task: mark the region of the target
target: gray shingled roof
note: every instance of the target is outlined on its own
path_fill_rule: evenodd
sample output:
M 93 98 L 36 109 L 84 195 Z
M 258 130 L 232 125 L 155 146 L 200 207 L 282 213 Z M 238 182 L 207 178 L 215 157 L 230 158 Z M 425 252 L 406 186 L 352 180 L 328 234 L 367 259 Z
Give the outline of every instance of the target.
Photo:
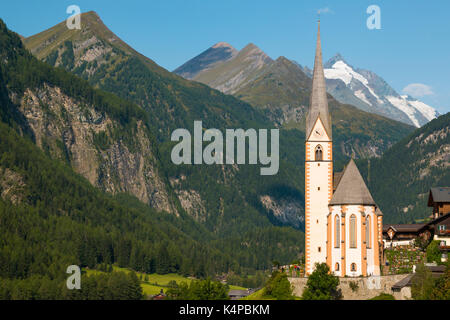
M 343 172 L 335 172 L 333 178 L 334 176 L 333 183 L 333 190 L 336 190 L 337 186 L 338 186 L 343 174 Z
M 322 56 L 320 36 L 320 21 L 319 21 L 314 68 L 313 76 L 312 89 L 310 100 L 310 106 L 308 114 L 306 118 L 306 139 L 308 139 L 319 116 L 329 137 L 332 140 L 331 119 L 328 109 L 328 102 L 326 89 L 326 85 L 322 61 Z
M 383 214 L 381 210 L 377 207 L 375 213 L 377 216 L 383 216 Z
M 351 159 L 345 170 L 343 175 L 335 192 L 330 202 L 330 205 L 357 205 L 355 204 L 364 205 L 376 205 L 355 163 L 353 159 Z
M 417 232 L 425 226 L 425 224 L 390 224 L 388 225 L 383 225 L 383 232 L 386 232 L 390 229 L 388 228 L 392 228 L 397 232 Z
M 450 187 L 434 187 L 436 188 L 431 188 L 430 193 L 432 197 L 434 202 L 450 202 Z
M 407 276 L 393 285 L 392 288 L 393 289 L 395 290 L 396 289 L 398 290 L 403 288 L 404 287 L 410 287 L 412 284 L 412 279 L 415 275 L 416 274 L 411 274 Z

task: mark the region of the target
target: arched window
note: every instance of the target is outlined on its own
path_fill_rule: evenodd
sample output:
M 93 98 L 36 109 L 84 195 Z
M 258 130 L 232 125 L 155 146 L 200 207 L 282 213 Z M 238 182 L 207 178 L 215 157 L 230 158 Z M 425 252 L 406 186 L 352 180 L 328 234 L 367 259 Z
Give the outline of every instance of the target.
M 335 218 L 335 248 L 340 248 L 340 219 L 338 215 L 336 215 Z
M 369 216 L 367 216 L 366 221 L 366 244 L 367 248 L 371 248 L 371 217 Z
M 356 217 L 353 213 L 350 218 L 350 248 L 357 248 L 356 231 Z
M 352 272 L 356 272 L 357 270 L 356 264 L 354 263 L 352 263 L 351 266 L 351 270 Z
M 323 149 L 321 145 L 318 145 L 315 149 L 315 160 L 318 161 L 322 161 L 323 159 Z
M 335 271 L 339 271 L 339 266 L 340 268 L 339 263 L 336 263 L 335 267 Z

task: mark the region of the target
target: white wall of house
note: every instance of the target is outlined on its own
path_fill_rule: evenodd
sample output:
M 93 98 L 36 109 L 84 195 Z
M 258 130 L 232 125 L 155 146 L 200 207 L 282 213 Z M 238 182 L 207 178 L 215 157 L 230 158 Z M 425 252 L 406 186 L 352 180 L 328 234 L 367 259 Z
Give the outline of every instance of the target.
M 446 246 L 450 246 L 450 237 L 446 236 L 440 236 L 435 234 L 433 240 L 436 240 L 441 242 L 444 241 Z
M 414 241 L 415 240 L 396 240 L 390 241 L 392 240 L 387 240 L 383 239 L 384 247 L 385 248 L 390 248 L 392 243 L 392 247 L 403 246 L 413 245 Z

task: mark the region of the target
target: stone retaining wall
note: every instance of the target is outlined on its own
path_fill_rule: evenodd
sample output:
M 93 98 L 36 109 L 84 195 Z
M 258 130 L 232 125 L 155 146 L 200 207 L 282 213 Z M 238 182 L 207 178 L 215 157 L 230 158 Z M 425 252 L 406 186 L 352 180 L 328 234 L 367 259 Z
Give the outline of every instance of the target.
M 339 287 L 342 291 L 343 296 L 343 300 L 366 300 L 375 297 L 382 293 L 387 293 L 393 295 L 396 300 L 404 300 L 411 299 L 411 292 L 410 287 L 404 287 L 401 291 L 393 292 L 391 288 L 394 284 L 408 276 L 408 274 L 404 274 L 400 275 L 392 275 L 375 277 L 341 278 Z M 288 278 L 291 283 L 294 287 L 294 295 L 301 296 L 306 285 L 308 278 Z M 358 287 L 354 292 L 350 286 L 350 282 L 357 283 Z

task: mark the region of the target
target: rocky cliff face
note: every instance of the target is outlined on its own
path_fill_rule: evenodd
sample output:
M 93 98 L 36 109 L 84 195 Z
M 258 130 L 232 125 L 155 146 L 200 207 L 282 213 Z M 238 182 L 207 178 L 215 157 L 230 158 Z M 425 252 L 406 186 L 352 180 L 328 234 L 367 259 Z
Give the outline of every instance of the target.
M 12 170 L 8 168 L 4 168 L 0 167 L 0 196 L 3 200 L 9 201 L 15 205 L 20 204 L 23 200 L 23 191 L 26 185 L 23 176 Z
M 146 203 L 157 209 L 169 212 L 175 212 L 174 206 L 170 202 L 165 184 L 159 175 L 149 138 L 142 122 L 137 121 L 128 136 L 119 135 L 120 125 L 105 114 L 96 111 L 93 107 L 73 99 L 62 92 L 59 88 L 46 85 L 41 89 L 27 89 L 20 101 L 16 101 L 34 135 L 35 143 L 42 149 L 53 157 L 68 162 L 77 172 L 85 177 L 92 184 L 112 194 L 123 192 L 129 193 Z
M 268 195 L 260 196 L 260 200 L 263 206 L 279 221 L 284 224 L 291 225 L 298 228 L 304 224 L 304 212 L 302 204 L 298 201 L 285 199 L 280 199 L 278 200 Z
M 427 152 L 425 152 L 421 158 L 417 160 L 417 167 L 419 167 L 419 179 L 422 180 L 429 175 L 435 170 L 449 170 L 450 166 L 450 145 L 449 141 L 450 133 L 450 127 L 446 125 L 446 127 L 439 129 L 427 134 L 423 133 L 408 143 L 406 148 L 410 149 L 413 143 L 419 144 L 423 149 L 435 146 L 435 147 Z

